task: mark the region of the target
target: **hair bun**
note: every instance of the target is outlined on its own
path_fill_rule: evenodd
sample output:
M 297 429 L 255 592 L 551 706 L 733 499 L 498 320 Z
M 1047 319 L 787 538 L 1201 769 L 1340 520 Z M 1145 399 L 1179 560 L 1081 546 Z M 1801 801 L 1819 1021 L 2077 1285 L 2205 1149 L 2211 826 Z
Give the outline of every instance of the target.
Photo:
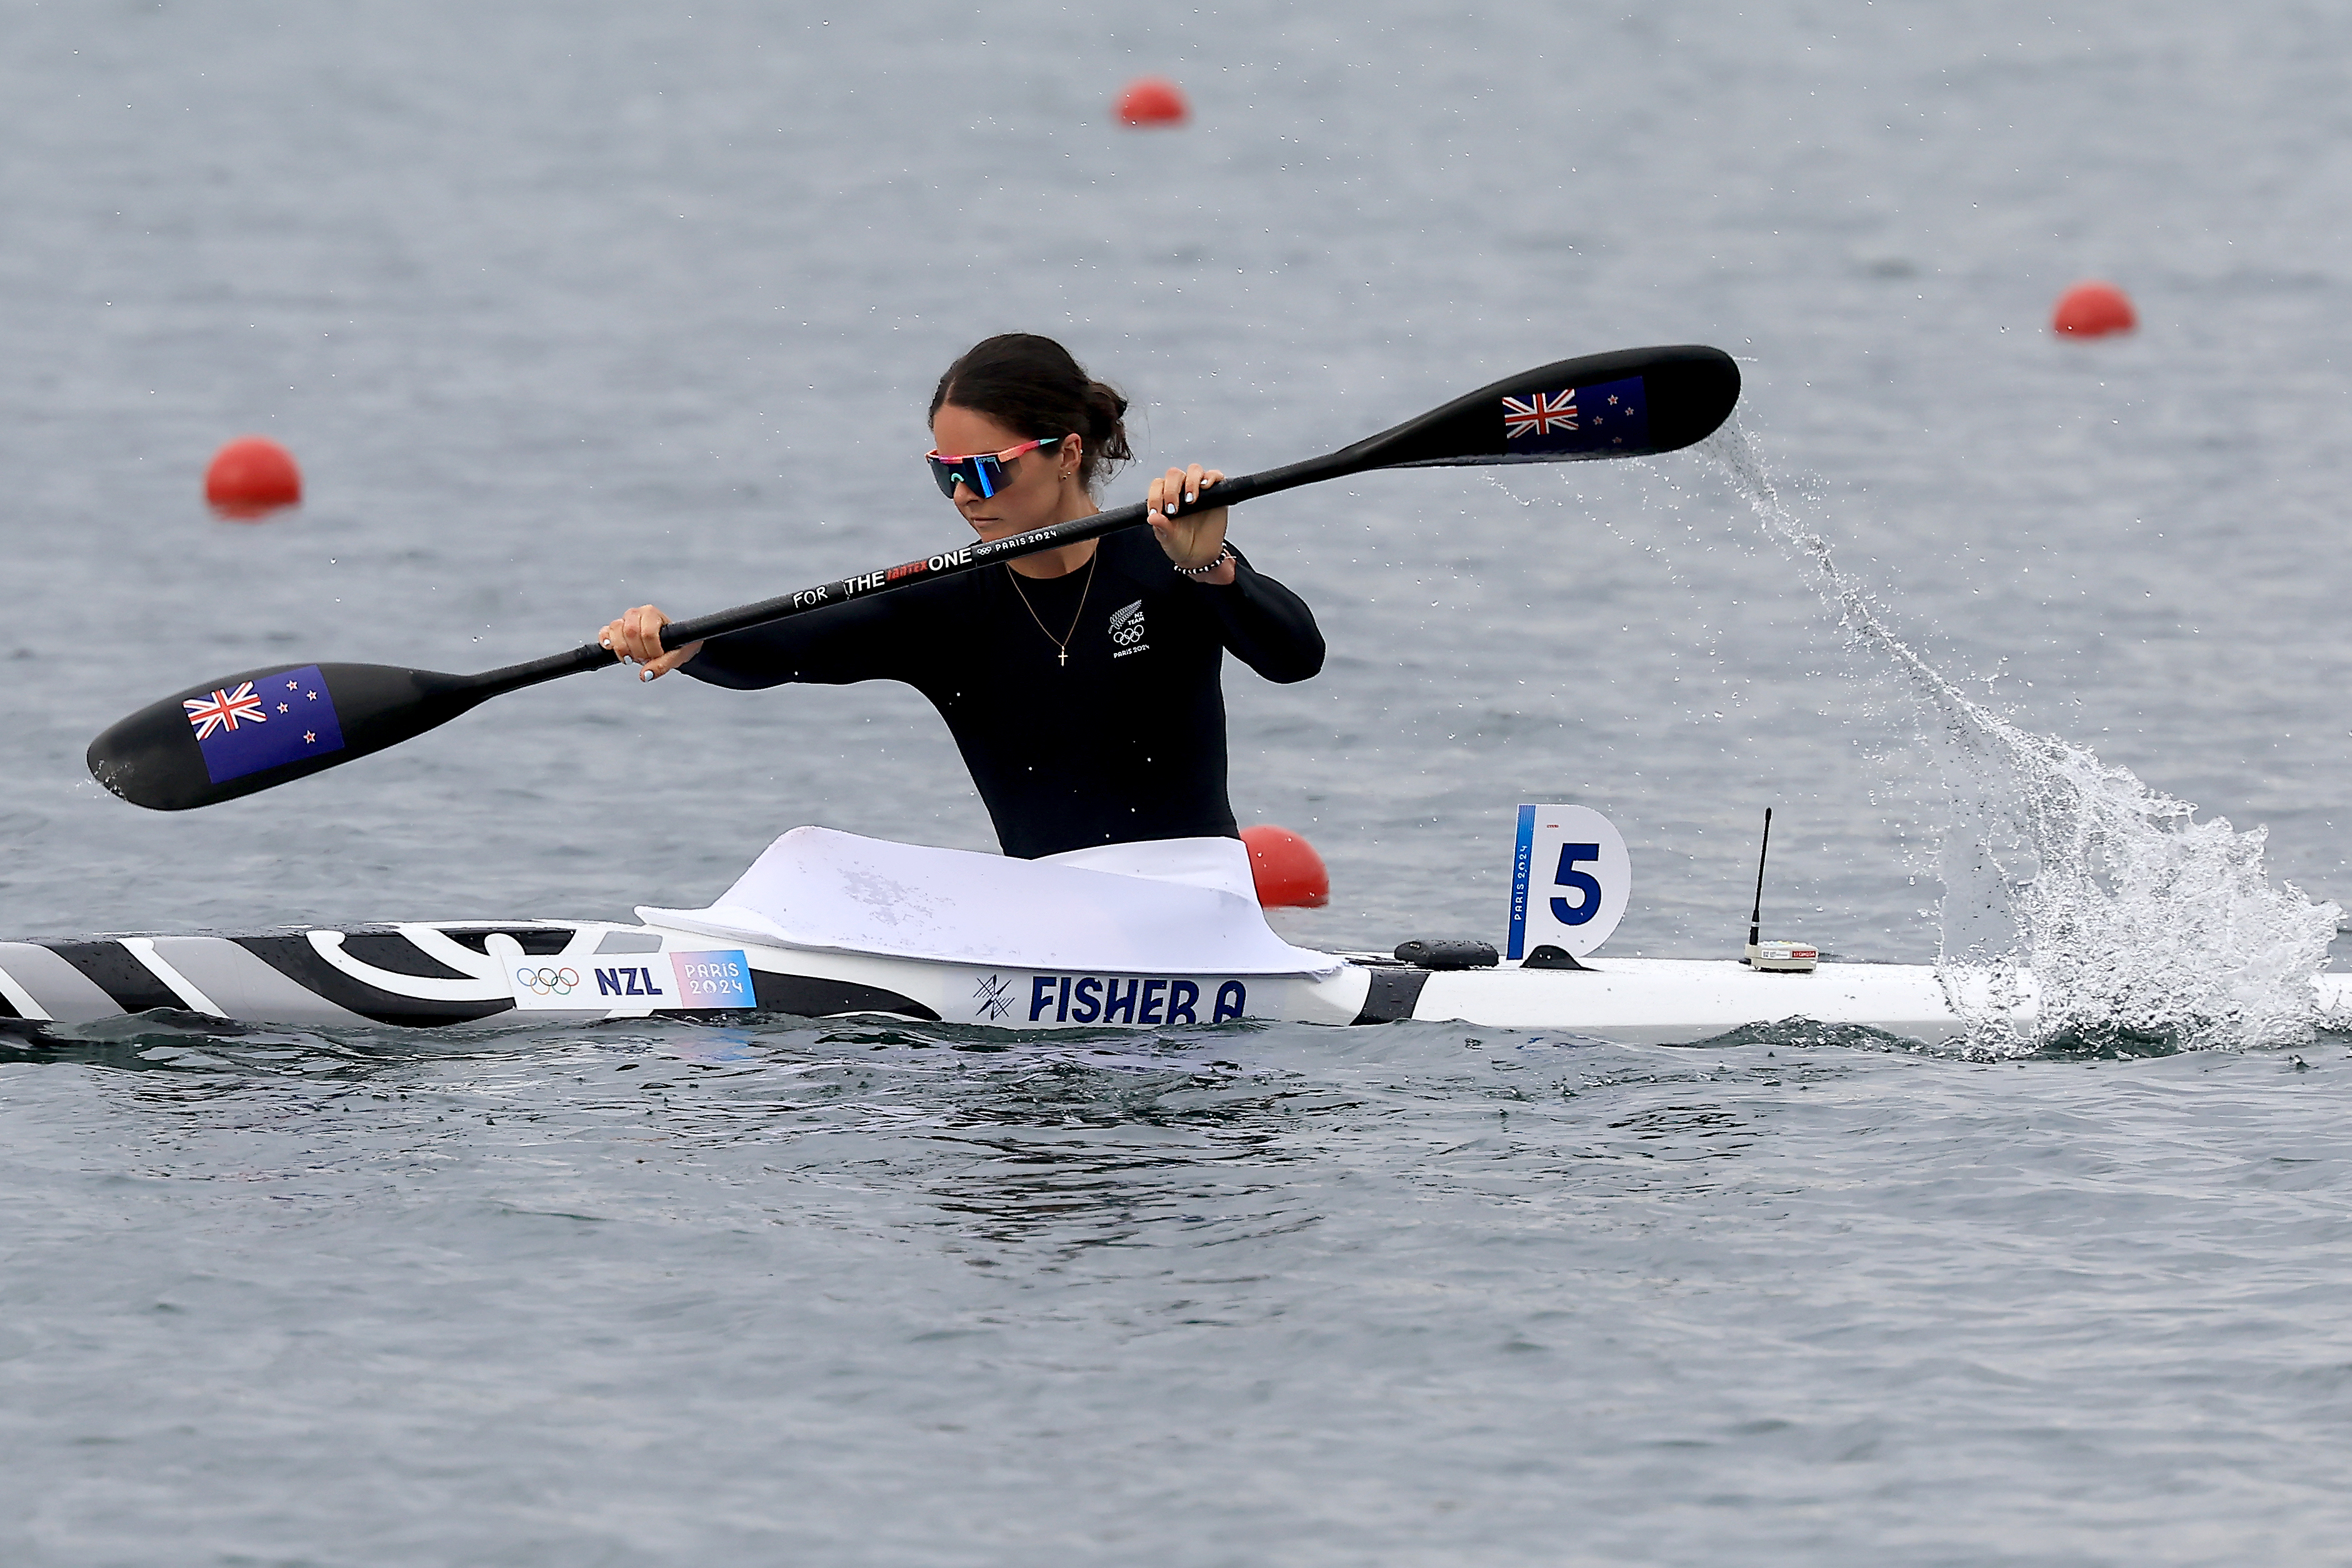
M 1129 406 L 1129 400 L 1107 383 L 1097 381 L 1089 383 L 1087 393 L 1089 411 L 1093 415 L 1090 443 L 1106 461 L 1124 463 L 1133 457 L 1122 421 Z

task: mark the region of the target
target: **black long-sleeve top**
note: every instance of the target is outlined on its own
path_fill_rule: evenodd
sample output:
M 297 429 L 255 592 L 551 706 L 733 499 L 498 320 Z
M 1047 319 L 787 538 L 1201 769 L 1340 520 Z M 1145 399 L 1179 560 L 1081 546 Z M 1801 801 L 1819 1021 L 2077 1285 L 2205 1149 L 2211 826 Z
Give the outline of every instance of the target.
M 1212 587 L 1179 576 L 1147 528 L 1104 537 L 1093 567 L 1051 580 L 1015 579 L 1008 568 L 990 568 L 845 603 L 710 641 L 683 672 L 712 685 L 751 690 L 792 682 L 840 685 L 875 679 L 902 680 L 924 694 L 946 720 L 1008 855 L 1031 858 L 1087 846 L 1169 837 L 1236 835 L 1227 787 L 1227 743 L 1220 665 L 1225 650 L 1275 683 L 1302 682 L 1320 671 L 1326 648 L 1310 610 L 1295 593 L 1237 557 L 1234 583 Z

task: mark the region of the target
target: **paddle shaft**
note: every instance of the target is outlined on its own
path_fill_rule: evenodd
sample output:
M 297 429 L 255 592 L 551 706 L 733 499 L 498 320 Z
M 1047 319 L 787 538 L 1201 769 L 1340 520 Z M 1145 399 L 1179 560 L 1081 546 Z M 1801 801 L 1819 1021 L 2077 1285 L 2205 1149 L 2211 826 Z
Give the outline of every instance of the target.
M 976 541 L 937 555 L 847 577 L 781 596 L 666 625 L 659 637 L 668 650 L 925 581 L 970 572 L 1001 561 L 1080 543 L 1146 523 L 1148 507 L 1140 502 L 988 541 Z M 1355 447 L 1254 475 L 1226 477 L 1192 504 L 1179 501 L 1177 516 L 1223 507 L 1379 465 L 1376 461 L 1349 462 Z M 487 697 L 614 664 L 620 655 L 599 643 L 590 643 L 564 653 L 483 673 L 468 679 L 467 685 Z

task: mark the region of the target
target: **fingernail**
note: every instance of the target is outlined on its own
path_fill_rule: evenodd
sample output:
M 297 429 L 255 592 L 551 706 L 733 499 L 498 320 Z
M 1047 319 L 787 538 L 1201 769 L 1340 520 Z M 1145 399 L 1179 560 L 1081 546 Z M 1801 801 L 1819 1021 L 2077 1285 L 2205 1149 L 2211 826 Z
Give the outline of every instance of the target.
M 1198 497 L 1198 492 L 1188 492 L 1185 497 L 1186 502 L 1190 503 L 1197 501 Z

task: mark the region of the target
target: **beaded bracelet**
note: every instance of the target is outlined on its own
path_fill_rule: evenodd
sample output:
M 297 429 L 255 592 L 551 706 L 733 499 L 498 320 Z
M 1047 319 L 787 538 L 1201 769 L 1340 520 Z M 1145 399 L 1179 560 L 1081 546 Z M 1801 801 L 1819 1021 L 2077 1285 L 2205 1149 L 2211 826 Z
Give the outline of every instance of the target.
M 1236 559 L 1229 542 L 1221 545 L 1220 552 L 1207 563 L 1193 567 L 1174 566 L 1173 570 L 1180 574 L 1197 580 L 1205 578 L 1227 560 Z

